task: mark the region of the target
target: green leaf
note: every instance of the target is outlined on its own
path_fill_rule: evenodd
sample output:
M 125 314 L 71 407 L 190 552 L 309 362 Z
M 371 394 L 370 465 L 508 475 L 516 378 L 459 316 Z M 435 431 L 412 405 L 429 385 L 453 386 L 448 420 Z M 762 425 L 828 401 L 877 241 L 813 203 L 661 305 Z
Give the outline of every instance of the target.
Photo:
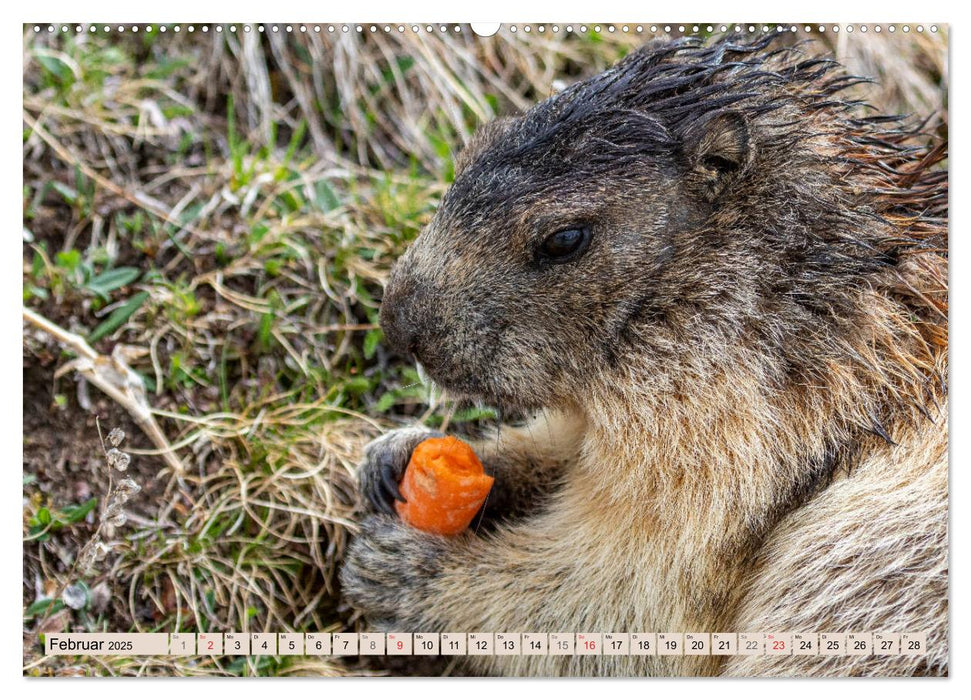
M 151 394 L 155 392 L 157 388 L 156 381 L 154 375 L 147 375 L 141 372 L 136 371 L 136 373 L 141 379 L 144 385 L 146 391 Z
M 272 334 L 273 328 L 274 315 L 271 311 L 270 313 L 266 313 L 261 316 L 258 331 L 258 338 L 262 347 L 267 349 L 271 347 L 274 339 Z
M 31 275 L 36 278 L 44 272 L 46 265 L 43 257 L 39 254 L 35 253 L 32 260 L 31 267 Z M 46 251 L 46 245 L 42 240 L 39 247 Z
M 109 317 L 96 328 L 89 337 L 88 341 L 92 343 L 112 333 L 123 325 L 143 304 L 149 297 L 149 292 L 141 292 L 131 298 L 112 312 Z
M 278 181 L 283 180 L 286 175 L 289 166 L 296 151 L 303 139 L 307 128 L 307 121 L 301 120 L 292 136 L 282 164 L 276 169 L 275 178 Z
M 365 359 L 371 359 L 375 354 L 377 348 L 380 342 L 383 338 L 383 334 L 380 328 L 369 330 L 365 336 L 363 344 L 363 351 Z
M 246 147 L 246 143 L 240 139 L 236 131 L 235 116 L 235 106 L 233 96 L 229 95 L 227 101 L 227 141 L 229 146 L 231 159 L 233 166 L 233 178 L 231 185 L 234 189 L 243 184 L 242 180 L 244 175 L 243 170 L 243 158 Z
M 145 77 L 155 80 L 162 80 L 168 77 L 178 70 L 190 65 L 190 61 L 185 58 L 180 58 L 160 57 L 158 61 L 146 72 Z
M 385 392 L 380 398 L 372 407 L 372 410 L 377 413 L 384 413 L 394 406 L 397 400 L 397 397 L 394 392 Z
M 328 182 L 324 180 L 320 180 L 314 184 L 315 195 L 314 202 L 321 211 L 326 213 L 340 206 L 340 200 Z
M 51 599 L 40 599 L 31 604 L 25 611 L 25 616 L 32 617 L 45 614 L 49 606 L 51 614 L 55 613 L 63 609 L 66 605 L 60 600 L 55 600 L 51 606 Z
M 73 272 L 81 263 L 82 259 L 81 254 L 77 249 L 73 249 L 66 251 L 61 251 L 56 254 L 56 264 L 61 267 Z
M 28 532 L 30 539 L 39 543 L 50 541 L 50 534 L 48 534 L 47 528 L 39 526 L 31 526 Z
M 60 182 L 52 181 L 51 184 L 52 189 L 59 193 L 68 204 L 72 205 L 76 204 L 79 198 L 78 192 L 73 188 Z
M 69 66 L 63 61 L 55 56 L 49 55 L 36 55 L 34 56 L 43 69 L 50 73 L 59 80 L 63 81 L 72 76 L 72 72 Z
M 46 301 L 49 297 L 49 292 L 42 287 L 39 287 L 35 285 L 29 285 L 25 288 L 24 295 L 24 299 L 28 300 L 35 297 Z
M 358 395 L 370 389 L 372 385 L 372 381 L 366 377 L 354 377 L 347 380 L 344 384 L 344 389 L 353 395 Z
M 52 516 L 50 510 L 45 507 L 40 509 L 39 509 L 35 517 L 38 524 L 42 526 L 46 526 L 50 524 L 52 520 Z
M 67 523 L 74 523 L 82 520 L 93 510 L 97 503 L 97 498 L 93 497 L 82 503 L 65 507 L 61 511 L 61 519 Z
M 231 262 L 232 258 L 228 252 L 224 243 L 222 242 L 218 242 L 215 247 L 214 254 L 217 265 L 222 267 Z
M 262 239 L 270 230 L 268 226 L 262 223 L 258 223 L 253 226 L 250 233 L 251 242 L 257 243 L 261 241 Z
M 109 297 L 110 292 L 132 283 L 137 280 L 141 273 L 139 269 L 131 267 L 119 267 L 104 272 L 89 280 L 85 286 L 89 290 L 99 295 L 107 301 Z

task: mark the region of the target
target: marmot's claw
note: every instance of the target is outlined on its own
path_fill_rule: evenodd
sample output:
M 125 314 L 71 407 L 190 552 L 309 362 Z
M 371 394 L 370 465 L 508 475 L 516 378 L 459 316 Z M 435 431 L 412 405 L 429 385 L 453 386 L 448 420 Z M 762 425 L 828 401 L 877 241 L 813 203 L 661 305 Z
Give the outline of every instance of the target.
M 403 468 L 385 454 L 378 458 L 377 468 L 370 481 L 370 487 L 365 493 L 373 508 L 377 512 L 393 515 L 395 514 L 394 502 L 400 495 L 397 483 L 403 476 Z M 401 498 L 397 500 L 405 500 Z
M 371 442 L 365 449 L 365 457 L 359 468 L 360 489 L 366 508 L 372 512 L 395 515 L 394 500 L 406 502 L 399 489 L 399 483 L 402 479 L 413 449 L 423 440 L 429 437 L 440 436 L 441 433 L 420 428 L 409 428 L 390 432 Z
M 362 494 L 373 512 L 382 513 L 393 515 L 395 511 L 393 507 L 394 493 L 389 486 L 389 482 L 393 482 L 398 478 L 394 462 L 388 459 L 379 459 L 376 464 L 372 464 L 369 459 L 362 467 L 361 484 Z
M 407 499 L 401 494 L 398 483 L 399 475 L 393 464 L 387 463 L 383 463 L 381 473 L 381 480 L 386 492 L 390 498 L 401 502 L 406 503 Z

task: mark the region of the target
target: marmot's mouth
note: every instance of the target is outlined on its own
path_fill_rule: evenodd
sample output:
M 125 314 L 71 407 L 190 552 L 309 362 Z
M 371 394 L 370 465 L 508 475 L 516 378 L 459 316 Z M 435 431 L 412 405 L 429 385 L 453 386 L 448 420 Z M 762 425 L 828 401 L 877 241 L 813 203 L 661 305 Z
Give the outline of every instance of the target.
M 503 391 L 489 382 L 485 382 L 469 373 L 456 374 L 446 377 L 431 371 L 416 359 L 415 364 L 421 383 L 428 391 L 428 404 L 433 409 L 443 402 L 451 402 L 463 407 L 478 408 L 492 408 L 503 418 L 509 417 L 513 419 L 546 408 L 542 403 L 528 398 Z
M 433 409 L 442 401 L 448 401 L 458 403 L 482 403 L 486 398 L 471 374 L 461 374 L 455 373 L 445 376 L 439 371 L 430 370 L 426 365 L 416 359 L 415 364 L 417 372 L 422 384 L 428 391 L 428 403 Z

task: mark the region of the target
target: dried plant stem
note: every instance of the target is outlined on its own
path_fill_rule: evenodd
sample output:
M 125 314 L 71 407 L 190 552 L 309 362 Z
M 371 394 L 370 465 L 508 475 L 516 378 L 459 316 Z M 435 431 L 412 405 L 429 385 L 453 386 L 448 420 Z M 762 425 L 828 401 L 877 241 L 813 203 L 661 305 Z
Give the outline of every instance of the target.
M 105 523 L 103 518 L 99 523 L 95 533 L 90 537 L 85 545 L 80 549 L 77 557 L 51 597 L 43 616 L 37 624 L 37 629 L 41 630 L 52 613 L 55 602 L 61 598 L 70 582 L 74 577 L 84 559 L 85 552 L 101 541 Z M 109 465 L 108 472 L 109 478 L 108 493 L 112 493 L 114 482 L 113 470 Z M 100 423 L 96 416 L 96 424 L 103 451 L 107 456 L 107 451 L 104 445 L 104 439 L 101 432 Z
M 32 325 L 50 335 L 62 345 L 75 353 L 78 357 L 63 367 L 61 372 L 70 369 L 75 370 L 124 408 L 157 448 L 161 456 L 177 474 L 185 473 L 185 468 L 152 414 L 141 380 L 116 353 L 111 357 L 104 356 L 95 351 L 83 338 L 60 327 L 39 314 L 25 307 L 23 311 L 23 318 Z
M 201 235 L 199 231 L 190 225 L 184 225 L 174 219 L 172 215 L 157 203 L 151 201 L 142 193 L 132 193 L 104 177 L 87 164 L 83 159 L 77 156 L 59 142 L 28 112 L 24 110 L 23 115 L 24 121 L 58 156 L 64 163 L 77 167 L 88 177 L 100 186 L 138 207 L 146 210 L 166 222 L 197 235 Z

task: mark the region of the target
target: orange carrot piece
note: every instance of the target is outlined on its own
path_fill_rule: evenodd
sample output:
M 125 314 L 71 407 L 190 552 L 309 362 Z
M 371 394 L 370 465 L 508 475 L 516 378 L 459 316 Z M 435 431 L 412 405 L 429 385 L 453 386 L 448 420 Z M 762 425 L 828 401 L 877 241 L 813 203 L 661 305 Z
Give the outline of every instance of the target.
M 458 438 L 449 436 L 440 438 L 430 438 L 421 442 L 413 451 L 399 489 L 407 502 L 395 501 L 395 508 L 404 522 L 420 530 L 434 534 L 451 535 L 458 534 L 467 528 L 487 497 L 494 479 L 484 473 L 483 465 L 470 447 Z

